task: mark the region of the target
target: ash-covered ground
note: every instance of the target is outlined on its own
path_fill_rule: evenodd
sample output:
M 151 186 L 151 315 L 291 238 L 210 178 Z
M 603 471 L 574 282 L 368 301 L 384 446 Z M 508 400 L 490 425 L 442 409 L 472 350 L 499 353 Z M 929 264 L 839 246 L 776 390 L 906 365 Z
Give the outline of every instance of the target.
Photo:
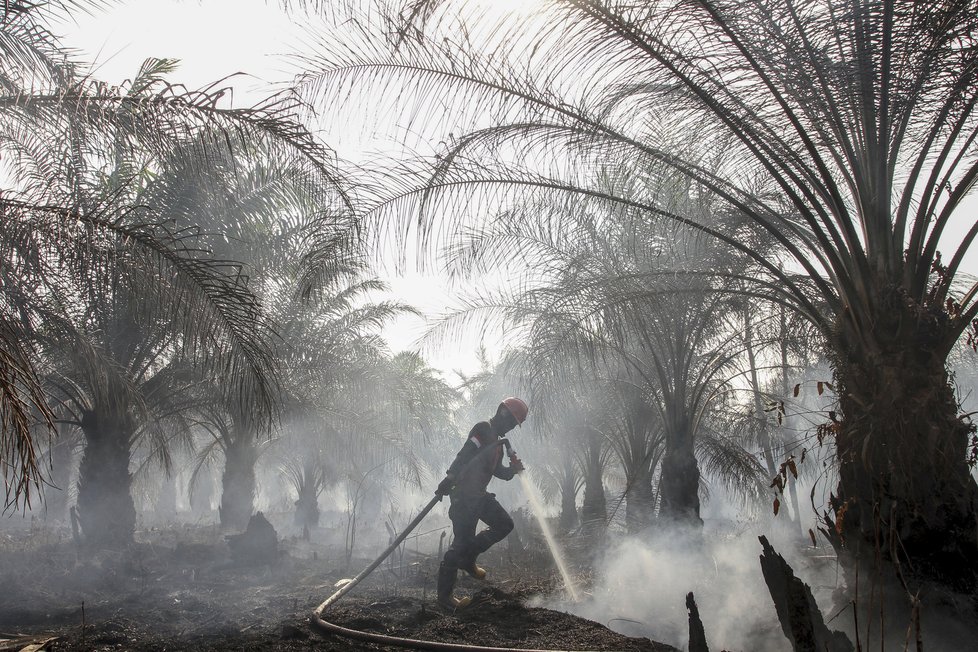
M 91 552 L 76 546 L 66 528 L 35 527 L 0 533 L 0 652 L 41 644 L 45 650 L 368 650 L 397 649 L 316 633 L 307 623 L 312 610 L 335 590 L 334 584 L 359 572 L 372 558 L 356 556 L 348 561 L 344 550 L 296 537 L 279 540 L 276 559 L 264 563 L 235 559 L 224 536 L 215 526 L 167 526 L 137 532 L 137 543 L 125 550 Z M 527 601 L 559 592 L 559 583 L 545 552 L 534 545 L 503 545 L 484 557 L 491 574 L 488 583 L 460 577 L 458 594 L 475 596 L 475 606 L 450 614 L 435 604 L 434 585 L 437 552 L 423 553 L 407 544 L 327 613 L 327 619 L 345 627 L 402 637 L 513 648 L 669 651 L 676 648 L 645 639 L 626 637 L 592 621 L 557 611 L 526 606 Z

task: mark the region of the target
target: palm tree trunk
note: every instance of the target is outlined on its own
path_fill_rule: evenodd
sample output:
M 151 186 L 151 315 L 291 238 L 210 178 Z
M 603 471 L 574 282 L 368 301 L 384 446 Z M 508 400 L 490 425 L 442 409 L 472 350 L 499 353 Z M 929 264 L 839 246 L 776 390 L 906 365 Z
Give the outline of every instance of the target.
M 59 431 L 59 440 L 51 449 L 51 473 L 50 484 L 44 485 L 44 493 L 46 512 L 46 518 L 56 521 L 66 521 L 68 516 L 68 498 L 73 464 L 75 459 L 74 448 L 74 438 L 68 439 L 62 427 Z
M 578 523 L 578 515 L 576 506 L 577 486 L 577 476 L 573 461 L 568 457 L 565 461 L 560 485 L 561 493 L 561 508 L 558 521 L 561 532 L 570 532 Z
M 177 511 L 177 482 L 175 474 L 163 479 L 163 483 L 157 496 L 154 507 L 155 517 L 162 523 L 171 522 L 176 519 Z
M 87 544 L 96 548 L 117 548 L 132 543 L 136 519 L 135 507 L 131 493 L 132 478 L 129 469 L 131 451 L 130 446 L 134 427 L 128 416 L 109 410 L 87 412 L 83 415 L 81 427 L 85 438 L 85 449 L 79 466 L 78 495 L 78 517 Z
M 607 521 L 606 500 L 603 483 L 603 472 L 600 434 L 589 428 L 587 435 L 587 446 L 585 482 L 585 488 L 581 514 L 582 525 L 588 530 L 594 530 L 603 528 Z
M 213 483 L 211 473 L 209 469 L 205 468 L 200 471 L 190 494 L 190 505 L 193 516 L 198 519 L 205 516 L 209 515 L 211 510 L 211 499 L 213 492 Z
M 672 418 L 672 427 L 667 432 L 665 453 L 663 457 L 660 481 L 660 493 L 661 499 L 659 516 L 666 521 L 682 526 L 702 527 L 703 522 L 700 516 L 699 486 L 700 473 L 693 449 L 693 438 L 687 418 L 681 416 Z
M 256 489 L 255 466 L 257 459 L 257 451 L 254 439 L 246 434 L 236 438 L 225 450 L 225 466 L 222 478 L 222 489 L 221 504 L 219 508 L 220 522 L 222 528 L 239 531 L 244 531 L 253 512 Z
M 635 469 L 632 481 L 626 490 L 625 497 L 626 524 L 629 532 L 634 533 L 649 527 L 652 523 L 655 504 L 655 497 L 652 485 L 652 473 L 647 459 L 638 460 L 640 467 Z
M 320 510 L 318 506 L 318 497 L 316 477 L 316 467 L 308 460 L 303 468 L 303 484 L 299 487 L 298 498 L 295 503 L 296 509 L 294 517 L 294 523 L 297 527 L 310 528 L 318 526 L 320 518 Z
M 836 436 L 840 480 L 836 494 L 830 502 L 835 516 L 828 531 L 836 533 L 835 544 L 858 562 L 899 561 L 904 573 L 944 580 L 969 591 L 978 585 L 978 554 L 976 506 L 978 492 L 967 460 L 975 427 L 960 418 L 956 398 L 939 346 L 934 344 L 940 335 L 940 316 L 912 314 L 912 306 L 897 306 L 882 315 L 873 330 L 880 349 L 875 353 L 866 346 L 846 346 L 847 355 L 835 363 L 842 418 L 829 427 Z M 852 342 L 856 342 L 853 329 L 840 331 Z M 879 335 L 887 333 L 894 334 L 887 342 Z
M 774 444 L 770 432 L 770 428 L 762 402 L 761 386 L 758 375 L 755 352 L 753 346 L 753 330 L 751 318 L 751 311 L 752 307 L 748 304 L 743 311 L 745 351 L 748 360 L 749 370 L 749 377 L 753 398 L 755 419 L 756 417 L 760 430 L 759 438 L 766 467 L 770 478 L 774 478 L 777 473 L 777 467 L 774 457 Z

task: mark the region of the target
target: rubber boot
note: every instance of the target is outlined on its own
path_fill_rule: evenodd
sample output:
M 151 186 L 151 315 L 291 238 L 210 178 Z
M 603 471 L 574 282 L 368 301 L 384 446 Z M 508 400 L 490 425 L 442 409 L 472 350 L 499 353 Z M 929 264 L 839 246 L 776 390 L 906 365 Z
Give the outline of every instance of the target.
M 461 559 L 459 564 L 459 568 L 467 573 L 472 577 L 478 580 L 484 580 L 487 575 L 487 571 L 476 564 L 475 557 Z
M 442 562 L 439 568 L 437 583 L 437 600 L 440 605 L 447 609 L 453 609 L 463 608 L 468 605 L 471 600 L 470 598 L 456 598 L 453 593 L 457 577 L 457 569 L 455 566 Z

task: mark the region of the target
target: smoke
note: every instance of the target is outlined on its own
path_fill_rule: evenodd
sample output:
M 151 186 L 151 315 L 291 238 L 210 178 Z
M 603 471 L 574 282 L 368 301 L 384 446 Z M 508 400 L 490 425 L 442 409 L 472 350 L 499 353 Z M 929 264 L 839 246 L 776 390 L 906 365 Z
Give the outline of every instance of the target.
M 631 636 L 643 636 L 684 649 L 688 643 L 688 617 L 684 598 L 689 591 L 694 593 L 710 648 L 714 650 L 776 652 L 791 649 L 782 633 L 773 602 L 762 577 L 758 560 L 761 550 L 756 535 L 763 532 L 744 531 L 735 536 L 706 532 L 700 537 L 673 532 L 652 532 L 611 541 L 595 564 L 595 581 L 586 598 L 577 604 L 541 601 L 543 606 L 570 612 L 606 625 L 615 630 Z M 831 608 L 831 592 L 835 587 L 835 564 L 827 559 L 813 561 L 797 554 L 799 542 L 778 542 L 776 536 L 768 535 L 799 576 L 811 586 L 821 609 Z

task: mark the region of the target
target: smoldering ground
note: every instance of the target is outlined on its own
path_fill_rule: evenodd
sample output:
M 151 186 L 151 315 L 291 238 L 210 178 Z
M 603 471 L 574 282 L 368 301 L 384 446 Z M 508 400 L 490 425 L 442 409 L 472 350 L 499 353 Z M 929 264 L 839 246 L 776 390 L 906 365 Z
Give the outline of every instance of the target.
M 43 641 L 49 650 L 129 649 L 134 650 L 184 649 L 365 650 L 378 647 L 314 634 L 307 625 L 311 609 L 334 590 L 336 583 L 362 569 L 387 534 L 365 525 L 354 558 L 348 559 L 342 546 L 330 545 L 332 527 L 316 528 L 309 540 L 287 535 L 279 541 L 279 555 L 269 563 L 233 563 L 222 532 L 215 526 L 173 526 L 137 532 L 139 542 L 124 550 L 81 554 L 64 531 L 23 529 L 0 537 L 0 576 L 5 590 L 0 597 L 0 640 L 9 634 L 25 646 Z M 468 595 L 481 596 L 480 609 L 449 614 L 435 606 L 432 580 L 437 564 L 438 537 L 427 534 L 376 570 L 329 615 L 332 622 L 357 629 L 418 638 L 511 647 L 664 651 L 673 649 L 647 641 L 633 641 L 575 616 L 523 606 L 526 596 L 554 590 L 529 530 L 523 530 L 530 548 L 525 554 L 504 545 L 486 555 L 494 580 L 491 586 L 462 576 L 459 588 Z M 288 515 L 271 515 L 281 531 L 288 531 Z
M 708 527 L 701 535 L 684 534 L 677 530 L 652 530 L 619 539 L 610 539 L 595 561 L 593 585 L 584 599 L 576 604 L 561 600 L 540 600 L 541 604 L 560 609 L 606 624 L 618 631 L 634 636 L 647 636 L 685 649 L 688 644 L 688 616 L 685 604 L 686 593 L 693 592 L 711 649 L 775 652 L 790 650 L 791 646 L 781 632 L 775 607 L 761 574 L 758 558 L 761 549 L 756 536 L 764 532 L 748 526 L 736 532 L 712 530 Z M 796 536 L 768 533 L 769 538 L 802 578 L 811 585 L 818 603 L 828 605 L 839 581 L 835 561 L 820 550 L 803 547 Z
M 580 602 L 569 601 L 564 593 L 533 599 L 530 604 L 566 611 L 598 622 L 630 636 L 642 636 L 688 650 L 689 620 L 684 597 L 693 592 L 710 649 L 732 652 L 789 652 L 793 648 L 782 631 L 771 594 L 763 578 L 759 560 L 762 549 L 757 537 L 764 534 L 801 580 L 808 585 L 829 629 L 843 632 L 859 649 L 916 650 L 916 629 L 907 630 L 913 608 L 905 591 L 887 589 L 883 606 L 877 593 L 870 612 L 862 608 L 857 635 L 853 610 L 854 588 L 846 585 L 845 576 L 833 550 L 819 539 L 817 548 L 794 534 L 769 525 L 767 531 L 755 522 L 734 531 L 707 526 L 701 534 L 690 535 L 673 530 L 651 530 L 621 538 L 608 538 L 593 562 L 593 581 Z M 926 584 L 919 590 L 922 649 L 939 652 L 957 652 L 973 649 L 978 638 L 976 596 L 953 593 L 942 587 Z M 860 591 L 874 591 L 873 583 L 865 579 Z

